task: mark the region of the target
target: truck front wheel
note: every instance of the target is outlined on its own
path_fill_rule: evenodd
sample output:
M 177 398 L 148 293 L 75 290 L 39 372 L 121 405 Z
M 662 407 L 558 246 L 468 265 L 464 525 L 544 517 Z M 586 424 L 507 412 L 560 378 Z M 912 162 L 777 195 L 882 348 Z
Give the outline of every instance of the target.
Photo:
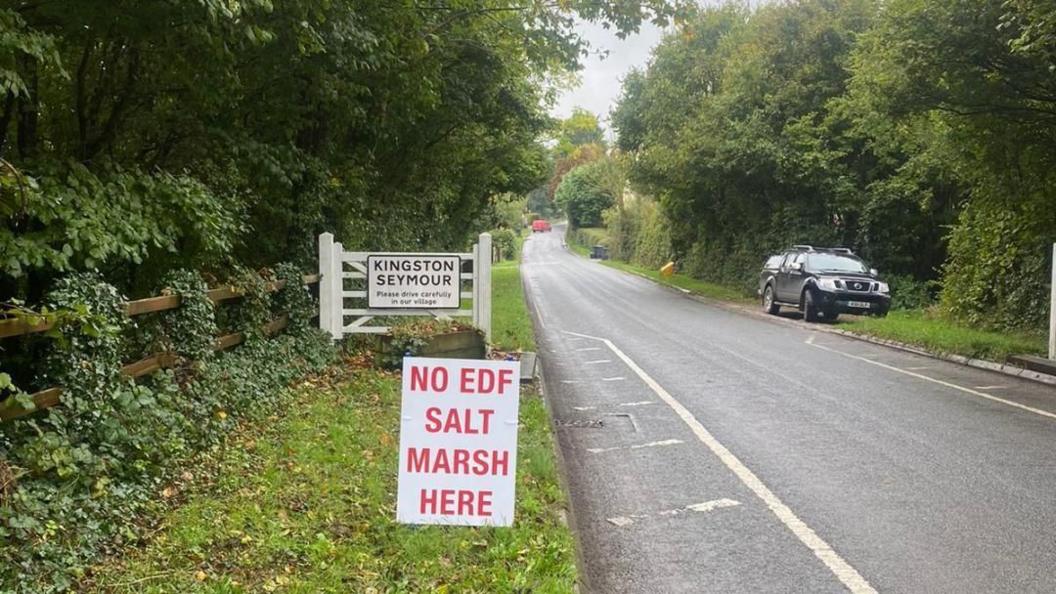
M 805 322 L 817 322 L 819 317 L 818 314 L 818 310 L 811 292 L 809 289 L 804 292 L 803 301 L 803 309 Z

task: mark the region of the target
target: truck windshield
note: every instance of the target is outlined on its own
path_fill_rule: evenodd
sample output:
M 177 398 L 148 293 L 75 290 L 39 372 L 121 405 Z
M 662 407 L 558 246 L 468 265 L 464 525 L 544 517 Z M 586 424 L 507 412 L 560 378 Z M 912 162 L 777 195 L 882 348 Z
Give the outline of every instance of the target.
M 833 254 L 810 254 L 810 268 L 814 270 L 823 271 L 858 273 L 867 273 L 868 270 L 863 262 L 854 258 Z

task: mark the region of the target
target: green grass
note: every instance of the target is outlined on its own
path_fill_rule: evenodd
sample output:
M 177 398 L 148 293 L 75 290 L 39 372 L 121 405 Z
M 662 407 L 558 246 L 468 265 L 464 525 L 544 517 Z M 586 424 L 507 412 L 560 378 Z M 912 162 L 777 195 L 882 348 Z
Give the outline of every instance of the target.
M 560 485 L 547 410 L 535 387 L 522 390 L 518 452 L 516 516 L 513 528 L 481 528 L 401 525 L 394 520 L 399 433 L 400 376 L 372 369 L 358 369 L 334 384 L 306 382 L 300 389 L 299 407 L 230 445 L 217 468 L 189 469 L 216 476 L 216 485 L 201 489 L 165 518 L 157 535 L 142 549 L 117 556 L 97 569 L 82 587 L 86 592 L 223 594 L 269 592 L 299 593 L 396 592 L 513 592 L 560 593 L 573 592 L 577 579 L 573 538 L 562 517 L 566 499 Z M 530 349 L 535 344 L 515 262 L 493 267 L 493 321 L 497 343 L 504 348 Z
M 602 264 L 616 269 L 644 276 L 659 283 L 681 288 L 702 296 L 720 300 L 738 303 L 747 303 L 755 301 L 752 297 L 745 295 L 742 291 L 722 285 L 701 280 L 682 274 L 675 274 L 669 277 L 663 277 L 658 270 L 644 267 L 640 265 L 619 260 L 603 260 Z M 606 244 L 607 237 L 603 228 L 579 228 L 576 233 L 568 233 L 568 246 L 576 253 L 584 257 L 589 257 L 590 249 L 576 240 L 586 239 L 592 243 Z
M 1012 354 L 1044 354 L 1048 348 L 1044 338 L 1032 335 L 990 331 L 967 327 L 934 314 L 918 310 L 906 311 L 893 311 L 884 318 L 866 318 L 840 323 L 840 328 L 854 332 L 916 345 L 931 351 L 961 355 L 974 358 L 1003 361 Z
M 638 265 L 616 260 L 605 260 L 602 264 L 621 270 L 638 274 L 660 283 L 685 289 L 695 294 L 718 300 L 740 303 L 751 303 L 755 301 L 752 297 L 746 295 L 741 291 L 726 286 L 704 281 L 682 274 L 675 274 L 669 277 L 663 277 L 658 270 L 649 269 Z
M 400 525 L 394 521 L 400 397 L 398 376 L 374 370 L 362 370 L 336 387 L 304 387 L 300 406 L 270 427 L 266 434 L 234 444 L 217 470 L 218 486 L 195 496 L 164 519 L 164 528 L 145 549 L 105 565 L 86 586 L 86 591 L 124 593 L 387 592 L 571 592 L 575 579 L 573 539 L 559 516 L 563 503 L 546 412 L 540 397 L 529 391 L 522 396 L 517 481 L 517 517 L 513 528 L 480 528 Z
M 840 328 L 854 333 L 916 345 L 930 351 L 1005 362 L 1010 354 L 1035 354 L 1044 355 L 1047 351 L 1047 343 L 1043 337 L 1026 334 L 984 330 L 965 326 L 935 313 L 913 310 L 909 311 L 894 311 L 884 318 L 859 318 L 839 323 Z M 678 274 L 665 278 L 656 270 L 617 260 L 606 260 L 604 264 L 613 268 L 642 275 L 660 283 L 678 287 L 709 298 L 743 304 L 756 303 L 756 298 L 729 287 L 695 279 L 686 275 Z M 603 229 L 580 229 L 578 238 L 585 236 L 593 241 L 605 235 Z M 589 256 L 588 248 L 575 242 L 571 233 L 569 247 L 582 256 Z
M 532 324 L 525 304 L 518 263 L 512 261 L 495 264 L 492 269 L 492 343 L 501 350 L 516 351 L 535 350 Z

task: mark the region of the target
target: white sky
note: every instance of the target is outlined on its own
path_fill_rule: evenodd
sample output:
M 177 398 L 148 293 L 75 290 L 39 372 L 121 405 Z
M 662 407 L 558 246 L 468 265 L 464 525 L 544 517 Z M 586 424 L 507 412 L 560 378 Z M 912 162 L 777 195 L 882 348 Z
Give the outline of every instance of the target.
M 581 107 L 598 115 L 608 134 L 608 113 L 620 96 L 622 77 L 635 66 L 643 70 L 649 59 L 651 49 L 661 41 L 663 30 L 649 23 L 643 23 L 639 33 L 622 40 L 617 37 L 614 29 L 606 30 L 601 25 L 583 22 L 580 26 L 580 33 L 591 45 L 591 51 L 609 50 L 608 56 L 603 58 L 593 54 L 583 59 L 584 68 L 580 72 L 581 84 L 562 93 L 551 111 L 552 116 L 563 119 L 570 116 L 574 107 Z

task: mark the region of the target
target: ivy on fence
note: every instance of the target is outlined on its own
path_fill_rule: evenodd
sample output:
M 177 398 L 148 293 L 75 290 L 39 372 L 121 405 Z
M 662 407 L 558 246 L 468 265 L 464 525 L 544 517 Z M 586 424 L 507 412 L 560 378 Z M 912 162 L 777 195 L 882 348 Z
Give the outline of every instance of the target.
M 287 305 L 291 331 L 267 341 L 259 331 L 238 350 L 214 353 L 216 320 L 213 303 L 199 274 L 183 271 L 166 276 L 164 293 L 180 296 L 180 307 L 147 315 L 143 326 L 152 326 L 150 348 L 163 348 L 177 354 L 184 363 L 197 359 L 194 367 L 184 367 L 178 376 L 167 369 L 138 382 L 120 372 L 127 331 L 141 320 L 126 316 L 127 306 L 116 290 L 93 274 L 77 274 L 60 281 L 48 296 L 49 309 L 78 311 L 77 321 L 57 325 L 47 358 L 47 381 L 63 385 L 62 406 L 0 424 L 0 592 L 61 592 L 74 586 L 100 554 L 137 542 L 150 529 L 146 519 L 164 507 L 174 476 L 196 472 L 193 462 L 200 452 L 219 447 L 239 422 L 263 417 L 291 398 L 286 386 L 307 373 L 318 371 L 333 362 L 335 351 L 328 336 L 310 328 L 312 299 L 294 267 L 282 266 L 276 274 L 286 283 L 268 283 L 250 271 L 242 271 L 232 285 L 245 290 L 250 298 L 236 318 L 248 322 L 266 321 Z M 18 394 L 7 376 L 1 376 L 0 389 Z

